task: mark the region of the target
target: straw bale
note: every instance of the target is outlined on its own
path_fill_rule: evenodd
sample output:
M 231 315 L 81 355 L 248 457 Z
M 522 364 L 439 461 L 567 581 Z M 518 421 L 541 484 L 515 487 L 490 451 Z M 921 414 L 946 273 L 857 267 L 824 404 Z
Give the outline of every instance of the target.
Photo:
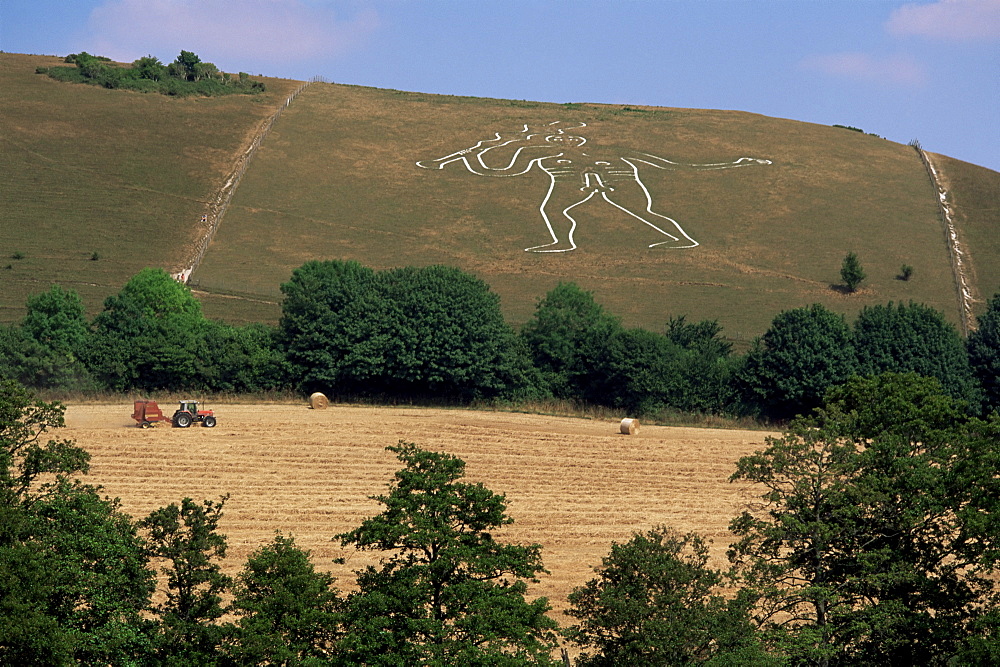
M 328 398 L 322 392 L 314 392 L 309 399 L 311 409 L 321 409 L 326 408 L 329 404 Z
M 637 419 L 626 418 L 621 421 L 620 430 L 622 434 L 630 435 L 634 435 L 638 434 L 640 425 Z

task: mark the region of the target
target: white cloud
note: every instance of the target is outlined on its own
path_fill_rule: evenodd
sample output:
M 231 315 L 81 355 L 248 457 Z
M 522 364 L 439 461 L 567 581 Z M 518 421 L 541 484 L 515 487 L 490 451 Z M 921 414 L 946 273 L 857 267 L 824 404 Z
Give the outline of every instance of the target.
M 909 55 L 895 55 L 883 58 L 877 58 L 864 53 L 854 52 L 843 52 L 841 53 L 813 56 L 805 59 L 800 63 L 801 69 L 871 83 L 885 83 L 909 86 L 922 86 L 926 81 L 926 74 L 922 66 Z
M 893 11 L 886 25 L 890 33 L 900 35 L 916 35 L 952 41 L 987 41 L 1000 40 L 1000 0 L 938 0 L 928 4 L 908 3 Z
M 300 0 L 120 0 L 108 0 L 92 11 L 89 21 L 87 50 L 122 61 L 129 61 L 151 53 L 168 63 L 183 49 L 196 52 L 204 60 L 214 62 L 223 70 L 239 69 L 242 63 L 292 64 L 338 56 L 360 46 L 378 26 L 378 18 L 373 10 L 365 10 L 344 18 L 328 8 L 311 6 Z

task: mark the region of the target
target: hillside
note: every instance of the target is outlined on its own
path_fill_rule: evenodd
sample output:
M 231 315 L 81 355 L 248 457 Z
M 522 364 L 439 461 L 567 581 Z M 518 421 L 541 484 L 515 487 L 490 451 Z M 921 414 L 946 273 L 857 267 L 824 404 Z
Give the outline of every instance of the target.
M 20 319 L 27 296 L 47 289 L 53 282 L 78 291 L 92 313 L 132 275 L 147 265 L 175 269 L 187 259 L 200 235 L 200 219 L 249 136 L 297 82 L 269 79 L 267 94 L 183 99 L 58 82 L 35 71 L 36 67 L 61 65 L 61 58 L 0 53 L 0 186 L 0 285 L 0 322 Z
M 321 83 L 308 86 L 284 112 L 255 155 L 192 283 L 209 316 L 235 321 L 278 319 L 281 284 L 295 267 L 310 259 L 355 259 L 375 268 L 442 263 L 460 267 L 484 279 L 500 294 L 507 318 L 516 325 L 529 318 L 536 300 L 560 281 L 576 281 L 627 323 L 659 330 L 671 315 L 718 319 L 730 337 L 746 341 L 763 331 L 779 310 L 817 302 L 850 315 L 865 305 L 913 299 L 933 306 L 958 323 L 959 303 L 936 191 L 914 149 L 859 132 L 739 112 L 540 103 L 442 96 Z M 3 289 L 0 319 L 17 319 L 27 293 L 43 289 L 54 280 L 81 292 L 92 310 L 142 265 L 176 267 L 199 234 L 199 217 L 260 122 L 277 109 L 296 82 L 267 79 L 267 96 L 181 100 L 57 83 L 33 72 L 41 58 L 0 54 L 0 114 L 10 126 L 1 165 L 17 178 L 0 185 L 5 227 L 17 230 L 0 241 L 0 256 L 23 253 L 0 278 L 14 289 Z M 999 289 L 1000 174 L 941 156 L 931 156 L 952 198 L 973 295 L 985 300 Z M 513 139 L 525 125 L 545 133 L 585 137 L 587 144 L 569 151 L 598 163 L 637 166 L 640 182 L 612 183 L 600 165 L 571 175 L 580 186 L 566 186 L 545 200 L 551 180 L 529 147 L 516 167 L 495 178 L 475 174 L 458 160 L 438 168 L 429 162 L 501 135 Z M 524 252 L 551 240 L 539 208 L 546 200 L 554 218 L 566 208 L 577 223 L 572 252 Z M 859 293 L 848 296 L 838 289 L 840 262 L 849 250 L 857 253 L 869 276 Z M 498 170 L 513 160 L 521 142 L 486 153 L 484 165 Z M 679 169 L 665 162 L 728 165 L 744 156 L 771 162 L 725 169 Z M 653 247 L 670 233 L 699 243 L 691 248 Z M 903 263 L 915 268 L 911 281 L 896 279 Z

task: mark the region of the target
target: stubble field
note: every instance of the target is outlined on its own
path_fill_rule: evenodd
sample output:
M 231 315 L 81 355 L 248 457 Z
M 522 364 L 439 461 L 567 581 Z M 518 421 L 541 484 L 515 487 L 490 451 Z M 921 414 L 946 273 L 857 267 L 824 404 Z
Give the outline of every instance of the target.
M 341 589 L 351 589 L 353 573 L 376 556 L 342 548 L 331 536 L 351 529 L 381 509 L 369 496 L 385 492 L 394 472 L 403 466 L 385 447 L 403 439 L 427 449 L 455 454 L 467 463 L 466 478 L 506 495 L 513 523 L 496 536 L 508 542 L 542 544 L 544 564 L 551 573 L 530 589 L 531 596 L 547 596 L 559 618 L 572 588 L 588 580 L 613 541 L 626 542 L 633 532 L 664 523 L 682 532 L 695 531 L 713 541 L 713 564 L 722 567 L 731 537 L 726 527 L 750 489 L 727 481 L 738 458 L 764 447 L 766 432 L 642 426 L 637 436 L 620 435 L 617 422 L 574 418 L 463 410 L 337 406 L 322 410 L 289 404 L 215 405 L 218 427 L 136 429 L 129 405 L 69 405 L 66 428 L 57 435 L 73 439 L 92 455 L 89 482 L 103 485 L 108 496 L 121 498 L 123 509 L 138 519 L 161 506 L 189 497 L 200 501 L 230 494 L 221 528 L 230 541 L 225 570 L 236 575 L 249 554 L 280 531 L 311 552 L 316 567 L 335 573 Z M 347 557 L 343 566 L 331 562 L 336 557 Z

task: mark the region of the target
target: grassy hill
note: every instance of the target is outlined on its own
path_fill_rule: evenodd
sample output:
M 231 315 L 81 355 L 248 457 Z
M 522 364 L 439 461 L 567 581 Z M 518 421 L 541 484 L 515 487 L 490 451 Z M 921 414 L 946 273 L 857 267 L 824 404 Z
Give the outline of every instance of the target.
M 100 309 L 103 299 L 146 265 L 179 270 L 199 237 L 200 217 L 257 124 L 270 115 L 296 82 L 268 80 L 269 92 L 262 95 L 183 99 L 57 82 L 34 69 L 63 63 L 55 57 L 0 54 L 0 227 L 0 322 L 20 319 L 26 297 L 57 283 L 80 293 L 91 313 Z
M 483 277 L 500 295 L 508 320 L 517 325 L 529 318 L 536 300 L 560 281 L 574 280 L 627 323 L 660 330 L 671 315 L 717 319 L 737 341 L 762 333 L 777 311 L 817 302 L 851 315 L 865 305 L 912 299 L 927 303 L 958 322 L 959 305 L 935 189 L 914 149 L 863 133 L 739 112 L 575 104 L 568 105 L 443 96 L 320 83 L 308 87 L 283 114 L 254 157 L 203 262 L 191 278 L 209 316 L 235 321 L 277 320 L 280 282 L 309 259 L 355 259 L 375 268 L 444 263 Z M 82 292 L 91 308 L 143 265 L 172 266 L 197 236 L 199 215 L 257 124 L 276 109 L 296 83 L 268 79 L 268 96 L 181 100 L 62 84 L 32 73 L 40 58 L 2 54 L 0 58 L 0 115 L 13 131 L 4 131 L 3 169 L 17 177 L 0 185 L 4 227 L 15 230 L 0 241 L 0 258 L 21 251 L 25 259 L 0 261 L 0 281 L 15 288 L 1 290 L 0 318 L 18 318 L 26 294 L 56 281 Z M 682 163 L 726 163 L 745 156 L 770 160 L 772 164 L 725 170 L 644 170 L 640 173 L 657 212 L 675 219 L 700 246 L 688 249 L 646 248 L 664 237 L 597 197 L 575 208 L 577 251 L 535 254 L 523 250 L 549 240 L 539 209 L 550 181 L 538 168 L 510 179 L 476 176 L 456 161 L 442 170 L 418 168 L 416 162 L 450 154 L 502 133 L 553 123 L 580 125 L 588 155 L 618 157 L 639 151 Z M 984 300 L 999 289 L 1000 174 L 941 156 L 932 156 L 958 207 L 956 219 L 975 291 Z M 840 263 L 848 251 L 857 253 L 869 276 L 857 294 L 838 291 Z M 895 279 L 903 263 L 915 268 L 910 281 Z

